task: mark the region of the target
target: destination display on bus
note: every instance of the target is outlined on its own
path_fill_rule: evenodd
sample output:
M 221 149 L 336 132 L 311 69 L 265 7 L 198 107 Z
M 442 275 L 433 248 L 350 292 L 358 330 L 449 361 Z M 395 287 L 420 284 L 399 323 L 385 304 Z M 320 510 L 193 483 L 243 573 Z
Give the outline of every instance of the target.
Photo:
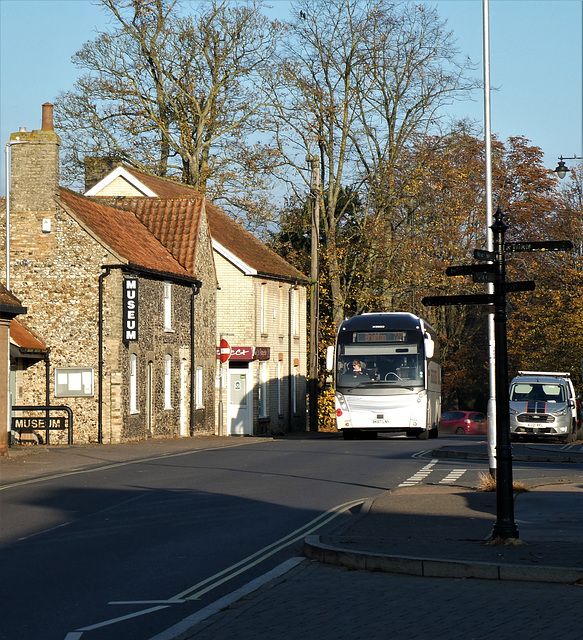
M 367 332 L 355 332 L 354 334 L 355 342 L 360 343 L 376 343 L 399 342 L 406 342 L 407 331 L 400 331 L 378 332 L 369 331 Z

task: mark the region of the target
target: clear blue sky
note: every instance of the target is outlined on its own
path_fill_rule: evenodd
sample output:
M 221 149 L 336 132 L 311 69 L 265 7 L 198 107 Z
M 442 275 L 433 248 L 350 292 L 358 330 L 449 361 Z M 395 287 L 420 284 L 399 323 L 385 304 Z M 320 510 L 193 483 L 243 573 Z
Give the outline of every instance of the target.
M 555 168 L 558 156 L 583 156 L 583 44 L 583 0 L 490 0 L 490 74 L 493 91 L 491 101 L 492 131 L 505 141 L 509 136 L 522 135 L 544 150 L 547 167 Z M 71 57 L 87 41 L 94 38 L 96 29 L 107 28 L 107 16 L 94 0 L 0 0 L 0 139 L 2 150 L 0 157 L 0 194 L 5 195 L 4 146 L 10 135 L 22 126 L 29 130 L 41 128 L 41 104 L 53 101 L 60 92 L 72 88 L 78 72 L 71 62 Z M 462 55 L 468 55 L 478 66 L 476 73 L 481 79 L 483 45 L 482 0 L 445 0 L 424 3 L 437 8 L 441 17 L 446 19 L 457 40 Z M 483 92 L 478 90 L 473 101 L 451 106 L 451 116 L 471 118 L 483 124 Z M 289 3 L 282 0 L 272 0 L 275 10 L 281 8 L 281 18 L 286 17 Z

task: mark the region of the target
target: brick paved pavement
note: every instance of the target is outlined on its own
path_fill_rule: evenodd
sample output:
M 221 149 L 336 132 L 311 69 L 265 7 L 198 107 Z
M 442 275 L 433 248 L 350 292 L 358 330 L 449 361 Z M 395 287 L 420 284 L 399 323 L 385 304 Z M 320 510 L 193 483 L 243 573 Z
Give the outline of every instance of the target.
M 243 598 L 179 636 L 180 640 L 228 640 L 239 639 L 268 640 L 296 640 L 300 638 L 320 640 L 400 639 L 447 640 L 458 638 L 465 640 L 532 640 L 555 637 L 565 640 L 581 640 L 583 633 L 579 612 L 583 598 L 583 587 L 559 584 L 419 577 L 349 570 L 305 560 L 294 569 Z

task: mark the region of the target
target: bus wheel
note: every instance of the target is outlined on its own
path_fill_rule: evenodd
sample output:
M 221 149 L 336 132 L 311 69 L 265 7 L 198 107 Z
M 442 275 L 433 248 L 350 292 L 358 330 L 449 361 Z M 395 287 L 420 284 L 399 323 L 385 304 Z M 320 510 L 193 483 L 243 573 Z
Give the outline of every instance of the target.
M 425 429 L 417 434 L 417 436 L 416 436 L 418 440 L 427 440 L 429 437 L 429 430 Z
M 356 433 L 351 429 L 343 429 L 342 431 L 344 440 L 354 440 L 356 436 Z

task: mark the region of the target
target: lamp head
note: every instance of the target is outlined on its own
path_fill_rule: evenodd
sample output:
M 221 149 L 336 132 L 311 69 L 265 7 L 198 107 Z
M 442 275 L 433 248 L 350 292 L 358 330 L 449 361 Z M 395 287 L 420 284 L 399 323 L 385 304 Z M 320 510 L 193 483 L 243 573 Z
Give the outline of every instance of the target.
M 559 163 L 555 170 L 554 170 L 557 174 L 560 179 L 564 179 L 566 175 L 570 170 L 569 169 L 565 164 L 563 160 L 562 155 L 559 160 Z

